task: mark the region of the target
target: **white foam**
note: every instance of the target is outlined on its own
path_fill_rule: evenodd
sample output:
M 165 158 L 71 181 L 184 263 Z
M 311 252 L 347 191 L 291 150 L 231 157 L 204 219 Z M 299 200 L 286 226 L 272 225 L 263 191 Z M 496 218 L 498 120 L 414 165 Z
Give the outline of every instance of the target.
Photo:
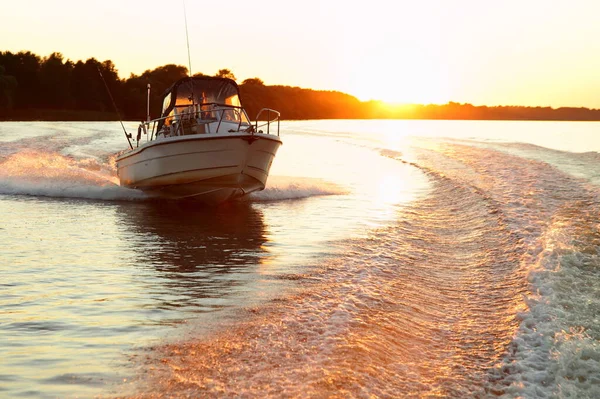
M 600 257 L 592 246 L 581 252 L 573 246 L 573 236 L 582 239 L 581 230 L 577 231 L 563 220 L 553 226 L 544 237 L 544 249 L 538 256 L 536 268 L 530 272 L 529 279 L 536 292 L 526 301 L 530 311 L 520 314 L 521 324 L 512 344 L 511 354 L 504 360 L 502 368 L 506 371 L 498 388 L 512 397 L 600 398 L 600 320 L 597 311 L 600 307 L 600 282 L 597 271 L 600 266 Z
M 64 156 L 57 153 L 40 152 L 31 150 L 24 150 L 11 155 L 0 165 L 0 194 L 11 195 L 25 195 L 68 198 L 77 198 L 111 200 L 127 200 L 148 198 L 144 193 L 118 186 L 112 162 L 104 163 L 93 158 L 76 159 Z
M 275 201 L 306 198 L 316 196 L 335 195 L 340 195 L 348 193 L 345 189 L 335 184 L 316 178 L 297 177 L 271 176 L 268 181 L 267 186 L 263 191 L 253 193 L 248 196 L 248 200 L 257 201 Z
M 109 200 L 128 200 L 149 198 L 145 193 L 119 186 L 115 171 L 114 157 L 104 161 L 94 158 L 86 158 L 78 159 L 52 152 L 38 151 L 29 149 L 11 154 L 2 162 L 0 170 L 0 194 L 27 195 L 68 198 L 79 198 Z M 273 176 L 269 178 L 267 187 L 264 191 L 253 193 L 244 200 L 257 201 L 274 201 L 305 198 L 316 196 L 346 194 L 344 189 L 332 183 L 316 178 Z
M 148 198 L 143 192 L 122 187 L 111 183 L 101 186 L 75 182 L 51 180 L 34 182 L 30 182 L 16 179 L 12 180 L 0 179 L 0 194 L 9 195 L 21 195 L 40 196 L 62 198 L 76 198 L 106 200 L 135 200 Z

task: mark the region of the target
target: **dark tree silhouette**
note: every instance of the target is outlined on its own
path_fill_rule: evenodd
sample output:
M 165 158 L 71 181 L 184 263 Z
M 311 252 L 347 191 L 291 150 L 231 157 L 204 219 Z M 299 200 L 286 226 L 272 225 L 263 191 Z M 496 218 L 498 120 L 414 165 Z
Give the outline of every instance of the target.
M 189 75 L 186 67 L 172 64 L 168 64 L 151 70 L 147 70 L 140 76 L 132 75 L 124 84 L 125 93 L 123 97 L 125 114 L 128 118 L 136 120 L 144 120 L 146 115 L 147 85 L 151 84 L 150 112 L 153 117 L 159 117 L 162 107 L 160 102 L 162 94 L 176 81 Z
M 6 75 L 11 75 L 16 79 L 18 86 L 15 92 L 14 97 L 13 109 L 24 109 L 35 108 L 40 107 L 43 99 L 40 95 L 40 80 L 39 76 L 41 60 L 40 57 L 30 52 L 20 52 L 16 54 L 9 52 L 0 53 L 0 65 L 4 66 Z
M 94 58 L 74 63 L 56 52 L 42 58 L 28 51 L 14 52 L 0 52 L 0 119 L 30 120 L 35 119 L 70 120 L 113 120 L 118 118 L 105 86 L 109 88 L 121 116 L 128 120 L 142 120 L 146 118 L 147 85 L 151 84 L 151 117 L 159 116 L 161 109 L 161 96 L 176 80 L 188 76 L 187 67 L 171 64 L 161 66 L 138 75 L 133 74 L 127 79 L 120 79 L 115 66 L 111 60 L 99 61 Z M 261 108 L 266 107 L 280 110 L 283 119 L 332 119 L 336 118 L 423 119 L 552 120 L 600 120 L 600 110 L 583 108 L 564 108 L 508 106 L 491 107 L 457 103 L 399 106 L 393 107 L 378 101 L 362 102 L 350 95 L 334 91 L 319 91 L 297 87 L 265 85 L 259 77 L 245 79 L 240 85 L 242 101 L 250 116 L 254 117 Z M 220 69 L 215 76 L 237 79 L 230 69 Z M 200 72 L 193 76 L 206 76 Z
M 73 106 L 70 87 L 71 83 L 71 74 L 73 69 L 73 65 L 71 61 L 64 62 L 62 54 L 58 53 L 52 53 L 51 55 L 43 59 L 41 63 L 39 72 L 40 84 L 39 92 L 41 97 L 41 106 L 50 109 L 57 109 L 72 108 Z
M 234 74 L 228 69 L 220 69 L 215 75 L 215 77 L 227 78 L 231 79 L 235 81 L 237 80 Z
M 17 86 L 17 82 L 14 76 L 5 75 L 5 68 L 0 64 L 0 111 L 4 110 L 8 110 L 12 109 L 13 103 L 13 99 L 14 91 Z
M 259 78 L 256 77 L 254 78 L 245 79 L 242 83 L 242 85 L 255 85 L 264 86 L 264 82 Z

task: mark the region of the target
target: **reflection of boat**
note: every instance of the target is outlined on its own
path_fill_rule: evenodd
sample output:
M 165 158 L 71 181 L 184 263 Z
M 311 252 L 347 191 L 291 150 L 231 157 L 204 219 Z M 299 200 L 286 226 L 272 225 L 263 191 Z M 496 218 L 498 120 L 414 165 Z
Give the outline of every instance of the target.
M 137 137 L 137 146 L 117 156 L 117 170 L 121 185 L 142 190 L 152 195 L 169 198 L 179 198 L 194 197 L 206 202 L 218 203 L 256 191 L 264 189 L 271 165 L 277 151 L 282 143 L 279 137 L 279 112 L 269 109 L 262 109 L 255 119 L 266 118 L 265 124 L 251 123 L 239 100 L 239 88 L 232 79 L 201 76 L 181 79 L 163 94 L 163 110 L 160 118 L 139 125 Z M 147 135 L 146 142 L 140 142 L 142 133 Z
M 117 204 L 116 216 L 123 233 L 123 240 L 131 250 L 129 259 L 140 269 L 140 282 L 149 293 L 148 300 L 154 304 L 146 308 L 155 317 L 173 320 L 187 319 L 186 312 L 210 311 L 236 305 L 234 297 L 242 292 L 249 292 L 256 289 L 252 282 L 264 277 L 257 274 L 261 264 L 270 260 L 272 256 L 264 245 L 268 240 L 262 212 L 246 202 L 236 202 L 215 208 L 200 207 L 193 201 L 162 201 L 127 202 Z
M 127 237 L 132 239 L 132 246 L 138 246 L 137 256 L 143 259 L 142 264 L 153 264 L 158 270 L 186 272 L 207 271 L 222 272 L 239 271 L 247 268 L 252 269 L 269 255 L 263 247 L 267 240 L 265 226 L 262 213 L 246 202 L 235 203 L 215 209 L 199 207 L 192 201 L 158 201 L 145 201 L 137 203 L 126 203 L 119 206 L 120 225 L 128 232 Z M 139 245 L 140 240 L 145 245 Z

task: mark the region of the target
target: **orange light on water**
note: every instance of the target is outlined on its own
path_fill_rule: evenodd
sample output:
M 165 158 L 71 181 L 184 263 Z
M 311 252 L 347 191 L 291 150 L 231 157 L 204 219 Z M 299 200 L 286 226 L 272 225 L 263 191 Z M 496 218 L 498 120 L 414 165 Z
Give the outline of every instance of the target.
M 38 181 L 42 179 L 51 180 L 65 180 L 104 185 L 107 184 L 118 184 L 118 178 L 111 173 L 102 173 L 100 165 L 96 162 L 90 159 L 78 162 L 68 157 L 55 153 L 47 153 L 28 150 L 14 154 L 2 163 L 2 168 L 0 168 L 0 177 L 6 177 L 23 179 L 27 181 Z

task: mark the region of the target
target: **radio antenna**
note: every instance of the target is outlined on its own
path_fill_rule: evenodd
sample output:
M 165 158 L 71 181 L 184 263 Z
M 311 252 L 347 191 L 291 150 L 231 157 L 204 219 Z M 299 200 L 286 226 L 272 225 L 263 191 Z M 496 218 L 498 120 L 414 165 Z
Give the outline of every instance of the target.
M 192 75 L 191 58 L 190 54 L 189 37 L 188 31 L 187 16 L 186 8 L 185 4 L 185 0 L 183 0 L 184 16 L 186 35 L 187 48 L 188 56 L 189 74 L 190 78 Z

